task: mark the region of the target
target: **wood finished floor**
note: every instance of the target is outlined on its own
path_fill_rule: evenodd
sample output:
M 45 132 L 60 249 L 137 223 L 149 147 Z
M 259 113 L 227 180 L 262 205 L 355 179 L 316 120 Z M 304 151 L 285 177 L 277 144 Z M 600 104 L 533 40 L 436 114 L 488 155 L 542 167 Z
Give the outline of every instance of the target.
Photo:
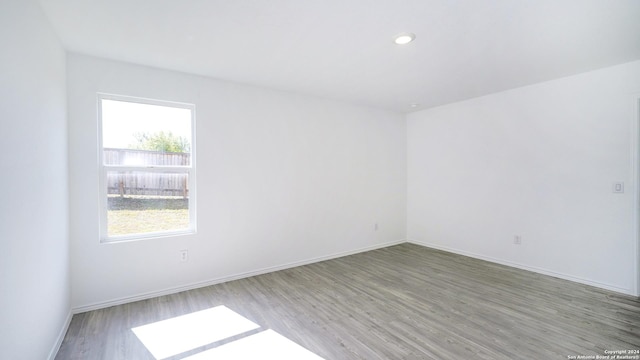
M 271 329 L 328 360 L 357 359 L 567 359 L 569 355 L 604 355 L 606 350 L 640 349 L 640 299 L 588 286 L 411 244 L 403 244 L 382 249 L 175 294 L 75 315 L 56 359 L 155 359 L 133 334 L 130 328 L 221 305 L 225 306 L 261 326 L 261 330 Z M 220 345 L 222 341 L 170 358 L 174 360 Z

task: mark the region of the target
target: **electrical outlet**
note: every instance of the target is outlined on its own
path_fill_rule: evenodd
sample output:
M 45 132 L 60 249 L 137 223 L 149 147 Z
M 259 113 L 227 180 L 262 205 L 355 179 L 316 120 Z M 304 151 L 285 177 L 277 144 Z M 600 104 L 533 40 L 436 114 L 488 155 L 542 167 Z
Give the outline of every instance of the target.
M 517 235 L 515 235 L 513 239 L 513 244 L 517 245 L 521 245 L 522 241 L 521 236 Z
M 622 182 L 617 182 L 613 183 L 613 193 L 624 193 L 624 183 Z
M 188 250 L 181 250 L 180 253 L 180 260 L 181 262 L 185 262 L 188 261 Z

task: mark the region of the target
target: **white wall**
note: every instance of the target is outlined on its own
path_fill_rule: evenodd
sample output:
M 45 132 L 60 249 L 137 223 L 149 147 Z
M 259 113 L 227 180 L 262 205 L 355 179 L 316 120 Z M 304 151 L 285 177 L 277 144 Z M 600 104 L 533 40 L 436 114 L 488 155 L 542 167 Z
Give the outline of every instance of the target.
M 261 270 L 384 245 L 405 240 L 406 126 L 402 114 L 370 109 L 299 95 L 223 82 L 201 77 L 70 54 L 67 61 L 70 133 L 70 212 L 71 216 L 73 307 L 82 310 L 200 282 L 214 281 Z M 196 104 L 197 126 L 197 190 L 198 234 L 113 244 L 100 244 L 98 230 L 98 188 L 96 91 Z M 179 263 L 179 249 L 189 249 L 189 262 Z M 375 222 L 379 222 L 379 231 L 373 231 Z
M 640 61 L 630 63 L 422 111 L 408 115 L 408 199 L 407 236 L 410 241 L 558 276 L 630 294 L 637 294 L 637 245 L 635 233 L 635 149 L 637 140 L 638 102 L 640 95 Z M 612 194 L 612 183 L 623 180 L 626 190 L 624 194 Z M 513 245 L 513 235 L 522 235 L 522 245 Z
M 65 54 L 37 3 L 29 0 L 2 1 L 0 8 L 0 146 L 0 190 L 2 194 L 0 204 L 0 309 L 0 356 L 4 359 L 45 359 L 55 351 L 70 314 L 69 246 L 68 233 L 67 150 L 65 68 Z

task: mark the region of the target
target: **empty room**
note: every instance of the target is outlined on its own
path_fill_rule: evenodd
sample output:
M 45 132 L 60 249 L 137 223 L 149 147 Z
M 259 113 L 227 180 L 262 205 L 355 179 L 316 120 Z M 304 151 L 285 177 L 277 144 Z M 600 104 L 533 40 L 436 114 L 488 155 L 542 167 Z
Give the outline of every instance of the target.
M 640 0 L 307 0 L 182 0 L 4 0 L 0 5 L 0 192 L 0 359 L 99 359 L 297 359 L 640 359 Z

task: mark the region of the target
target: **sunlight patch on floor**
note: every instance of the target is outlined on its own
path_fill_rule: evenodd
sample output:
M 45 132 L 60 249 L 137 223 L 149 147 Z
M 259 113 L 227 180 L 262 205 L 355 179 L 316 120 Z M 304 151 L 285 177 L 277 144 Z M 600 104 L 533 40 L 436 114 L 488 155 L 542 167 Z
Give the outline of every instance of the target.
M 322 360 L 324 359 L 283 336 L 272 330 L 268 329 L 259 333 L 252 335 L 243 338 L 200 353 L 183 359 L 184 360 L 229 360 L 248 359 L 271 360 Z
M 259 328 L 258 325 L 224 306 L 219 306 L 212 308 L 137 327 L 131 329 L 135 334 L 156 359 L 163 359 L 212 343 Z

